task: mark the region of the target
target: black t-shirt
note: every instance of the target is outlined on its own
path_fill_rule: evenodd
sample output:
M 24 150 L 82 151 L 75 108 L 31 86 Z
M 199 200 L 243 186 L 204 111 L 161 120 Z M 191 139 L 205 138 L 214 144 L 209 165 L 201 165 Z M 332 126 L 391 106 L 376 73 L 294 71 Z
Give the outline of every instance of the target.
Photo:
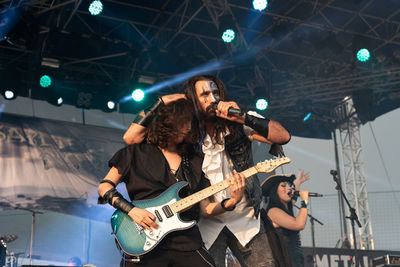
M 129 196 L 132 201 L 138 200 L 151 199 L 159 195 L 178 181 L 186 181 L 182 162 L 175 175 L 171 173 L 168 162 L 159 148 L 154 145 L 142 143 L 128 146 L 118 151 L 109 162 L 109 166 L 117 168 L 125 183 Z M 159 247 L 184 251 L 190 251 L 198 249 L 203 243 L 197 225 L 187 230 L 179 231 L 168 234 L 160 244 Z M 189 158 L 189 163 L 193 176 L 190 180 L 190 186 L 185 187 L 185 189 L 180 191 L 181 197 L 194 193 L 210 185 L 209 180 L 205 178 L 201 169 L 202 165 L 202 157 L 192 154 Z M 198 204 L 180 215 L 181 219 L 186 220 L 198 220 L 199 216 Z

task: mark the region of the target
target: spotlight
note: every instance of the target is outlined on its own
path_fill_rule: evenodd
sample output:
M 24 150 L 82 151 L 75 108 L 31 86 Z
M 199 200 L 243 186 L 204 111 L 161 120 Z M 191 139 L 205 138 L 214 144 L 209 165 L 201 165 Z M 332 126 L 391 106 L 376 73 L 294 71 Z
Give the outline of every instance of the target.
M 10 100 L 16 98 L 16 97 L 15 93 L 11 90 L 6 90 L 4 93 L 4 95 L 5 99 Z
M 226 29 L 223 33 L 221 39 L 222 37 L 222 39 L 225 43 L 229 43 L 233 41 L 235 37 L 235 33 L 233 29 Z
M 266 9 L 267 5 L 268 5 L 268 1 L 266 0 L 253 0 L 253 5 L 254 9 L 255 9 L 259 11 L 264 11 L 262 10 Z
M 63 98 L 61 97 L 60 96 L 57 100 L 57 105 L 60 105 L 61 106 L 63 102 Z
M 132 93 L 131 95 L 133 100 L 137 102 L 139 102 L 143 100 L 144 96 L 145 95 L 143 90 L 139 89 L 135 89 Z
M 364 62 L 368 61 L 370 57 L 370 53 L 368 49 L 364 48 L 360 49 L 357 53 L 357 58 L 360 62 Z
M 41 76 L 40 81 L 39 81 L 41 86 L 45 88 L 49 87 L 51 85 L 52 81 L 50 77 L 51 76 L 46 75 L 42 75 L 44 76 Z
M 108 101 L 107 103 L 107 107 L 111 110 L 113 110 L 115 107 L 115 102 L 111 101 Z
M 268 102 L 264 99 L 258 99 L 256 102 L 256 108 L 259 110 L 266 110 L 268 106 Z
M 94 1 L 89 5 L 89 9 L 88 9 L 91 15 L 96 16 L 94 15 L 98 15 L 102 12 L 103 8 L 103 5 L 101 1 L 100 0 L 96 0 Z
M 305 122 L 310 119 L 310 118 L 312 114 L 311 112 L 308 112 L 303 119 L 303 122 Z

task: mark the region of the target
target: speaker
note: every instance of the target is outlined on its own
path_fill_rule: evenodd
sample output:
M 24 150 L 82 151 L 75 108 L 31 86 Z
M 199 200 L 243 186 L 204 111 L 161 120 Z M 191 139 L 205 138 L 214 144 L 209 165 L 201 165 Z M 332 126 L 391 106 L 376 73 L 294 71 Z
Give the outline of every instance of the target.
M 357 112 L 358 117 L 360 120 L 362 124 L 364 124 L 375 119 L 376 115 L 375 114 L 375 100 L 374 96 L 373 91 L 372 89 L 364 89 L 366 90 L 361 90 L 353 92 L 353 96 L 352 97 L 354 106 Z

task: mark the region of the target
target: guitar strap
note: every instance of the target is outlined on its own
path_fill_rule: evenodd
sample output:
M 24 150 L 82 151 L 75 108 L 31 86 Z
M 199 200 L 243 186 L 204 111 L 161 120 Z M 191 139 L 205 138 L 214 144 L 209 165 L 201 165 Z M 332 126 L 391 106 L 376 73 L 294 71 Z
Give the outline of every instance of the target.
M 187 156 L 183 156 L 182 159 L 183 176 L 186 181 L 188 182 L 190 191 L 192 191 L 195 187 L 195 178 L 192 169 L 191 169 L 189 160 Z

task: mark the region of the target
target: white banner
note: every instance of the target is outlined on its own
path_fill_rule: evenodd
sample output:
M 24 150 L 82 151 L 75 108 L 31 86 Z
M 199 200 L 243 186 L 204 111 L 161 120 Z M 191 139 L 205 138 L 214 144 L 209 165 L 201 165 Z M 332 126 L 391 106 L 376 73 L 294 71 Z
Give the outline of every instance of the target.
M 97 188 L 99 180 L 103 178 L 108 171 L 108 161 L 115 152 L 124 146 L 121 130 L 34 118 L 0 114 L 0 210 L 22 208 L 56 211 L 74 214 L 78 207 L 86 208 L 95 205 L 97 200 Z

